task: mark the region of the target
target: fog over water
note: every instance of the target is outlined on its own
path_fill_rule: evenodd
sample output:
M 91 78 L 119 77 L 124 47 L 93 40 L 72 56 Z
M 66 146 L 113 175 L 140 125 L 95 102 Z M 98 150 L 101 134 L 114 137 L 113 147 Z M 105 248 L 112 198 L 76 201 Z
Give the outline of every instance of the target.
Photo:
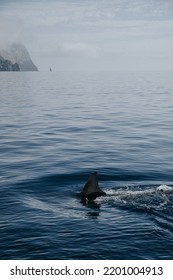
M 0 48 L 11 42 L 20 42 L 26 45 L 34 61 L 40 70 L 48 70 L 50 66 L 55 70 L 158 70 L 169 70 L 173 68 L 173 2 L 170 0 L 137 0 L 133 1 L 127 0 L 110 0 L 104 1 L 92 0 L 67 0 L 63 1 L 55 0 L 46 1 L 42 0 L 32 1 L 10 1 L 0 1 Z
M 0 259 L 27 260 L 49 260 L 62 259 L 85 260 L 92 259 L 173 260 L 173 154 L 172 150 L 173 128 L 172 116 L 173 104 L 173 0 L 35 0 L 0 1 L 0 55 L 4 54 L 7 46 L 16 42 L 24 44 L 28 50 L 33 61 L 40 71 L 36 72 L 0 72 L 0 117 L 1 123 L 0 146 Z M 96 171 L 98 172 L 99 186 L 107 194 L 90 202 L 81 201 L 81 192 L 89 176 Z M 20 59 L 23 52 L 16 46 Z

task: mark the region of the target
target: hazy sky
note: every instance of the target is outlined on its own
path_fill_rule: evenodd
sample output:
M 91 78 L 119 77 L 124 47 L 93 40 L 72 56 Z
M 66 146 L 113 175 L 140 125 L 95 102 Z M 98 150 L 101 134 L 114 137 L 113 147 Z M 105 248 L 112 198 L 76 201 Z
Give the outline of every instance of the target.
M 25 44 L 29 51 L 35 63 L 40 70 L 52 68 L 58 70 L 95 70 L 99 69 L 104 70 L 169 69 L 173 69 L 173 0 L 63 0 L 5 0 L 0 0 L 0 48 L 11 41 L 21 42 Z

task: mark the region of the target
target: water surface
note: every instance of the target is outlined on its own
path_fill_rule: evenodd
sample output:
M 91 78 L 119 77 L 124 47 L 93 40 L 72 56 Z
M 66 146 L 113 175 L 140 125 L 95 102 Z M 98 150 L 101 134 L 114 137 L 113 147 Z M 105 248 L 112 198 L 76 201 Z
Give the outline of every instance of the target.
M 0 139 L 0 152 L 1 156 L 0 167 L 0 259 L 173 259 L 173 186 L 173 123 L 172 119 L 173 109 L 173 85 L 172 72 L 146 72 L 136 73 L 132 72 L 96 73 L 4 73 L 0 72 L 0 124 L 1 128 Z M 89 175 L 98 170 L 100 186 L 108 195 L 97 199 L 94 204 L 82 205 L 79 194 Z

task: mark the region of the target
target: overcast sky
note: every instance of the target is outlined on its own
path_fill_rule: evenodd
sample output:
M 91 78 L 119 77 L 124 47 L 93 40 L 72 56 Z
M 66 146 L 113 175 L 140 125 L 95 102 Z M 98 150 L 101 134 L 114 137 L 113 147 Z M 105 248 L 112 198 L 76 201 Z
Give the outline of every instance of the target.
M 8 0 L 0 0 L 0 47 L 14 41 L 24 43 L 28 49 L 35 63 L 40 70 L 45 70 L 51 67 L 56 70 L 128 70 L 173 69 L 173 0 L 63 0 Z

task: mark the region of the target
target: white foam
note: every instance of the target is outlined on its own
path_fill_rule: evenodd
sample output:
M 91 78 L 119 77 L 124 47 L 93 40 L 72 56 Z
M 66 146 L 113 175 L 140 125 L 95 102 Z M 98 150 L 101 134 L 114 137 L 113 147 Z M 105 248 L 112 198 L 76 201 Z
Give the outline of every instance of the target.
M 107 196 L 98 197 L 95 201 L 99 204 L 106 203 L 112 203 L 118 206 L 119 205 L 124 205 L 131 206 L 136 208 L 151 209 L 160 209 L 166 206 L 167 204 L 172 202 L 169 199 L 169 194 L 170 196 L 173 191 L 173 187 L 163 184 L 159 186 L 136 186 L 120 188 L 109 189 L 105 190 Z
M 168 192 L 173 192 L 173 187 L 166 185 L 163 184 L 161 185 L 157 188 L 157 190 L 161 191 L 165 192 L 163 191 Z
M 155 188 L 149 188 L 141 190 L 137 190 L 131 189 L 133 190 L 125 189 L 114 189 L 106 191 L 106 194 L 109 196 L 129 196 L 127 197 L 134 196 L 132 197 L 137 196 L 139 196 L 147 194 L 152 194 L 156 192 Z

